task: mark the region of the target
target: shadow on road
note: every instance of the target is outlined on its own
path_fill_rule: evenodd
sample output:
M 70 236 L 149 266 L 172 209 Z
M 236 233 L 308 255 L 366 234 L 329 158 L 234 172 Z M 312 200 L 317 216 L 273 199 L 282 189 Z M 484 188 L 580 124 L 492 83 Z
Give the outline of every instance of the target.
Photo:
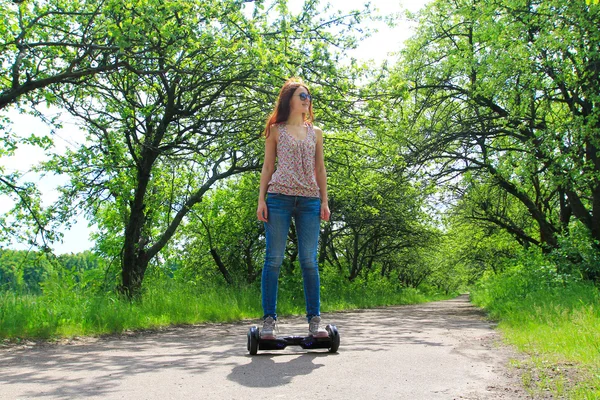
M 243 354 L 242 344 L 238 336 L 234 336 L 231 331 L 236 325 L 208 325 L 199 327 L 172 328 L 161 332 L 150 332 L 135 334 L 130 337 L 119 337 L 95 339 L 85 339 L 81 342 L 67 345 L 46 344 L 23 349 L 0 350 L 0 388 L 12 385 L 34 385 L 37 390 L 23 393 L 24 398 L 66 398 L 101 397 L 118 391 L 121 382 L 137 375 L 154 374 L 161 374 L 170 370 L 186 371 L 195 375 L 204 373 L 233 355 L 239 356 Z M 237 331 L 244 328 L 239 324 Z M 155 384 L 161 384 L 159 379 Z M 0 398 L 3 398 L 1 389 Z
M 261 354 L 251 357 L 251 363 L 236 366 L 227 378 L 245 387 L 262 387 L 267 388 L 285 385 L 291 382 L 292 378 L 302 375 L 307 375 L 325 365 L 314 362 L 321 357 L 332 357 L 336 354 L 322 353 L 301 353 L 290 360 L 282 362 L 278 362 L 277 358 L 283 358 L 288 359 L 291 354 L 286 354 L 286 358 L 275 354 Z

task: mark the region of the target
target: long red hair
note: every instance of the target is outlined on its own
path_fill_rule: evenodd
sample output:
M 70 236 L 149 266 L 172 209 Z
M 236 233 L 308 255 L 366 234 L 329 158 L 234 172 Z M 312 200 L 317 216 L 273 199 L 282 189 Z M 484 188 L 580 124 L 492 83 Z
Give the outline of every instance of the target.
M 290 102 L 295 91 L 300 87 L 304 87 L 310 95 L 310 91 L 306 84 L 299 78 L 289 78 L 284 84 L 280 91 L 274 110 L 267 119 L 266 126 L 264 132 L 265 137 L 269 137 L 270 129 L 272 125 L 286 121 L 289 117 L 290 113 Z M 311 100 L 309 107 L 308 115 L 304 115 L 305 122 L 312 124 L 314 117 L 312 105 L 312 101 Z

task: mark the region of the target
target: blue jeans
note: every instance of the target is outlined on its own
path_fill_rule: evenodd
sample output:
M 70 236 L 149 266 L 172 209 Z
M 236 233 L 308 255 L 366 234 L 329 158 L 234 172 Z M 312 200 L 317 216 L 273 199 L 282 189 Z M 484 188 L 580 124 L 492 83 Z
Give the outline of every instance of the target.
M 266 238 L 266 251 L 261 283 L 262 303 L 265 318 L 269 316 L 277 318 L 276 310 L 279 272 L 283 261 L 292 217 L 294 218 L 298 243 L 298 256 L 302 272 L 307 318 L 320 315 L 320 282 L 317 258 L 317 251 L 320 229 L 320 199 L 311 197 L 291 196 L 281 194 L 269 193 L 266 201 L 268 213 L 268 220 L 265 224 Z

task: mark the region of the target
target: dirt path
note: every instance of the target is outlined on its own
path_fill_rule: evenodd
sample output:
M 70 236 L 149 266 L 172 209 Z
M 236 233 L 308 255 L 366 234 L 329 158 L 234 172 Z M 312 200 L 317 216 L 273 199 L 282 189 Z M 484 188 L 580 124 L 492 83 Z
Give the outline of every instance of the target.
M 506 366 L 511 355 L 508 349 L 498 345 L 498 336 L 480 311 L 469 305 L 466 295 L 453 300 L 412 306 L 394 307 L 323 315 L 323 321 L 337 324 L 341 337 L 339 354 L 330 354 L 323 350 L 307 351 L 292 346 L 280 352 L 259 352 L 257 356 L 249 356 L 246 350 L 246 334 L 249 323 L 196 326 L 169 329 L 165 331 L 99 339 L 87 339 L 65 344 L 0 349 L 0 399 L 245 399 L 249 398 L 296 399 L 520 399 L 528 398 Z M 287 318 L 280 323 L 280 335 L 303 334 L 307 326 L 302 318 Z

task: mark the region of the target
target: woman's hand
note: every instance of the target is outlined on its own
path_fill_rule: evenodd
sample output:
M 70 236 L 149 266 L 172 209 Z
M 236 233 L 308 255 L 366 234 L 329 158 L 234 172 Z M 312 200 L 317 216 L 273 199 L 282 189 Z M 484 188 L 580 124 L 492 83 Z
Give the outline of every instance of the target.
M 264 222 L 268 222 L 268 211 L 267 207 L 266 202 L 265 200 L 260 200 L 258 204 L 257 211 L 257 216 L 259 220 Z
M 320 218 L 325 221 L 329 221 L 330 217 L 330 211 L 328 205 L 329 204 L 325 202 L 324 204 L 322 201 L 321 205 L 320 214 Z

